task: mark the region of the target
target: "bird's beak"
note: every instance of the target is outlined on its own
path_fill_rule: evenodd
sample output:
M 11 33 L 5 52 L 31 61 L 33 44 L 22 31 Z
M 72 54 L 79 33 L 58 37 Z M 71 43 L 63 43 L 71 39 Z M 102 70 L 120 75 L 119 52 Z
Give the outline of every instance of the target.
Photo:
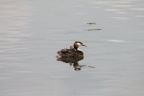
M 86 47 L 88 46 L 85 45 L 81 45 Z

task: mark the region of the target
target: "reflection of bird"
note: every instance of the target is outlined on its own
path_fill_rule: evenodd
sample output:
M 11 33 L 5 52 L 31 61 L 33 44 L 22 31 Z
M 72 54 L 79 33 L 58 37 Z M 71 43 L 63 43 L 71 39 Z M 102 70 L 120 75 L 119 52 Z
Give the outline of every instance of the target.
M 59 58 L 56 60 L 60 61 L 64 61 L 62 62 L 69 63 L 71 67 L 72 66 L 73 66 L 75 71 L 77 71 L 81 70 L 81 67 L 87 66 L 85 65 L 79 65 L 78 61 L 82 60 L 84 58 Z
M 57 57 L 60 58 L 78 58 L 76 57 L 80 58 L 83 58 L 84 57 L 84 53 L 79 49 L 79 46 L 87 46 L 85 45 L 81 42 L 77 41 L 73 44 L 73 48 L 71 45 L 70 49 L 63 49 L 57 52 Z
M 79 65 L 78 62 L 74 62 L 76 63 L 73 63 L 74 70 L 77 71 L 81 70 L 81 67 L 87 66 L 85 65 Z
M 71 58 L 66 58 L 62 57 L 64 58 L 60 57 L 62 58 L 57 58 L 57 61 L 62 61 L 66 63 L 74 63 L 79 61 L 83 59 L 83 57 L 75 58 L 69 57 Z
M 82 67 L 83 67 L 96 68 L 92 66 L 80 65 L 79 65 L 78 61 L 82 60 L 84 58 L 57 58 L 58 61 L 63 61 L 61 62 L 69 63 L 71 67 L 72 66 L 73 66 L 75 71 L 80 71 Z

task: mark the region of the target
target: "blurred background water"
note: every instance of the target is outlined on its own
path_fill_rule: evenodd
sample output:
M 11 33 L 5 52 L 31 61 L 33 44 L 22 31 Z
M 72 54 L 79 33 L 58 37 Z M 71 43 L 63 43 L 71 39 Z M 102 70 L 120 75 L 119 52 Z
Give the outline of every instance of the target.
M 115 0 L 117 1 L 109 0 L 1 0 L 0 3 L 0 96 L 75 96 L 144 96 L 144 69 L 144 24 L 144 0 Z M 68 48 L 77 40 L 82 42 L 89 47 L 80 48 L 85 52 L 85 58 L 79 62 L 79 65 L 86 65 L 79 71 L 75 71 L 73 67 L 70 64 L 58 61 L 55 56 L 57 51 L 63 48 Z M 96 24 L 88 24 L 93 22 Z M 90 30 L 95 29 L 97 30 Z

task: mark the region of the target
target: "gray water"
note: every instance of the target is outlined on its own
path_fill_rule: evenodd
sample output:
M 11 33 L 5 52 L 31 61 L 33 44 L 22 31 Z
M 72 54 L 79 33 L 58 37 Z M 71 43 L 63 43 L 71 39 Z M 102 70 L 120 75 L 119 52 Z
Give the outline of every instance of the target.
M 68 0 L 1 0 L 0 3 L 0 96 L 144 96 L 144 32 L 144 1 L 142 0 Z M 65 63 L 57 60 L 55 56 L 57 51 L 63 48 L 68 48 L 77 40 L 82 42 L 89 47 L 81 47 L 81 48 L 85 54 L 85 58 L 79 62 L 79 65 L 83 66 L 80 71 L 75 71 L 73 66 L 68 63 Z M 90 23 L 96 23 L 94 24 L 88 24 Z

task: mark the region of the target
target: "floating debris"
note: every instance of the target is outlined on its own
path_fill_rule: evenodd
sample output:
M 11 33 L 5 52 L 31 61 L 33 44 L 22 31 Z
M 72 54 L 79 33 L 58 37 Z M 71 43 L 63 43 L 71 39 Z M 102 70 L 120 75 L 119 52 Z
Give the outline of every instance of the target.
M 92 25 L 93 24 L 97 24 L 94 22 L 89 22 L 86 24 Z
M 87 29 L 87 31 L 98 31 L 103 29 L 98 29 L 100 28 L 96 29 L 98 28 L 90 28 L 92 29 Z
M 126 42 L 123 40 L 109 40 L 107 41 L 119 43 Z
M 86 66 L 90 68 L 96 68 L 93 66 Z

